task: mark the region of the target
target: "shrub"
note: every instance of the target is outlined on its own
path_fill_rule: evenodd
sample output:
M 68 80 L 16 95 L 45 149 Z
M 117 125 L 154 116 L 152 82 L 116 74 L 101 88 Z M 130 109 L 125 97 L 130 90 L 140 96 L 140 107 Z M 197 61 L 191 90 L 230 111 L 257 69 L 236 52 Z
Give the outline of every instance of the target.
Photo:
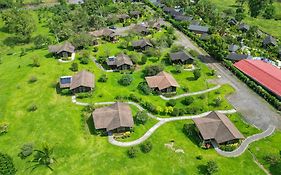
M 218 96 L 215 100 L 214 98 L 214 105 L 215 107 L 219 107 L 221 105 L 222 101 L 223 100 L 219 97 Z
M 148 102 L 144 102 L 143 104 L 142 102 L 142 106 L 148 110 L 149 111 L 153 113 L 156 113 L 157 111 L 155 105 L 153 105 L 153 104 Z
M 37 81 L 37 77 L 33 76 L 29 78 L 31 79 L 28 80 L 29 83 L 35 83 Z
M 141 98 L 139 98 L 135 95 L 134 94 L 130 94 L 129 97 L 129 99 L 135 102 L 140 102 L 141 100 Z
M 201 94 L 200 96 L 199 94 L 199 99 L 205 99 L 206 97 L 206 95 L 205 94 Z
M 196 69 L 193 71 L 194 79 L 197 80 L 201 77 L 201 73 L 200 69 Z
M 71 70 L 74 72 L 77 72 L 78 70 L 78 64 L 76 63 L 72 63 L 70 69 Z
M 131 158 L 135 158 L 137 155 L 137 149 L 136 149 L 133 147 L 131 147 L 127 152 L 128 157 Z
M 179 116 L 180 114 L 180 109 L 178 108 L 173 108 L 173 111 L 171 113 L 172 116 Z
M 141 65 L 142 65 L 146 64 L 147 60 L 147 58 L 144 54 L 141 58 L 141 60 L 137 63 Z
M 119 84 L 124 86 L 128 86 L 132 83 L 133 79 L 133 77 L 131 75 L 127 74 L 125 74 L 125 76 L 124 74 L 118 82 Z
M 37 110 L 38 109 L 36 104 L 31 104 L 27 109 L 28 112 L 33 112 Z
M 81 58 L 80 59 L 80 63 L 83 64 L 88 64 L 90 60 L 88 57 L 83 57 Z
M 147 121 L 148 120 L 148 116 L 146 112 L 144 111 L 140 111 L 136 114 L 135 119 L 136 124 L 140 124 L 144 125 Z
M 24 144 L 21 149 L 20 153 L 17 155 L 22 159 L 24 159 L 31 155 L 33 152 L 33 144 L 29 143 L 28 144 Z
M 78 93 L 76 96 L 78 99 L 82 99 L 91 97 L 92 96 L 92 92 L 86 92 L 82 93 Z
M 207 174 L 210 175 L 215 173 L 218 172 L 218 166 L 216 162 L 212 161 L 208 161 L 206 167 Z
M 3 175 L 15 175 L 17 170 L 16 169 L 14 165 L 13 160 L 9 155 L 2 153 L 0 153 L 0 174 Z
M 180 72 L 181 74 L 183 70 L 182 66 L 178 65 L 176 65 L 175 68 L 174 73 L 180 74 Z
M 0 135 L 4 134 L 8 132 L 8 124 L 6 123 L 1 123 L 0 126 Z
M 143 153 L 147 153 L 151 151 L 152 149 L 152 143 L 149 141 L 146 142 L 140 145 L 140 149 Z
M 141 82 L 140 84 L 139 82 L 138 89 L 145 95 L 149 95 L 152 91 L 150 87 L 148 86 L 146 82 Z
M 153 76 L 164 70 L 163 66 L 161 65 L 150 65 L 152 66 L 147 66 L 144 71 L 144 75 L 147 76 Z
M 166 106 L 170 106 L 174 107 L 176 104 L 176 100 L 172 100 L 174 99 L 170 100 L 167 102 L 166 101 Z
M 37 56 L 33 56 L 32 58 L 31 56 L 32 62 L 33 60 L 32 67 L 40 67 L 39 58 Z
M 100 78 L 99 77 L 98 82 L 107 82 L 108 78 L 106 74 L 102 74 Z
M 182 87 L 182 90 L 185 92 L 189 92 L 189 88 L 187 87 Z
M 201 155 L 199 155 L 197 156 L 196 157 L 197 160 L 202 160 L 203 158 L 203 156 Z
M 275 165 L 279 162 L 280 158 L 279 156 L 271 154 L 264 156 L 263 158 L 266 162 L 267 163 L 271 165 Z
M 190 96 L 186 97 L 180 102 L 183 104 L 187 106 L 193 103 L 194 102 L 194 98 Z

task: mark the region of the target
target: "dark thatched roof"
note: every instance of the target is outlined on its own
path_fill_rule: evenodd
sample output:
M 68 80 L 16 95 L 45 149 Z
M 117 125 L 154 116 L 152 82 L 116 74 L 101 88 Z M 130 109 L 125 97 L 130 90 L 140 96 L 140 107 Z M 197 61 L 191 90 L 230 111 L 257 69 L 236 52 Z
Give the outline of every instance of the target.
M 194 60 L 192 56 L 189 54 L 183 51 L 178 51 L 180 52 L 171 53 L 169 54 L 172 61 L 176 61 L 179 60 L 183 62 L 187 61 L 188 60 Z
M 191 31 L 197 32 L 208 33 L 209 29 L 210 28 L 206 26 L 194 25 L 189 25 L 188 29 Z
M 134 123 L 131 110 L 129 105 L 124 103 L 118 102 L 110 106 L 99 108 L 95 109 L 95 110 L 92 114 L 94 122 L 95 128 L 98 129 L 106 129 L 106 131 L 110 131 L 121 127 L 133 127 L 134 125 Z
M 91 32 L 89 32 L 89 34 L 94 36 L 97 37 L 109 37 L 107 36 L 111 37 L 116 36 L 115 32 L 113 30 L 106 28 L 98 30 Z
M 112 66 L 116 66 L 118 67 L 122 65 L 128 65 L 132 66 L 133 64 L 129 56 L 126 55 L 122 53 L 118 55 L 117 56 L 117 57 L 112 60 L 108 60 L 107 63 L 107 65 Z
M 263 40 L 263 45 L 266 45 L 264 46 L 270 45 L 277 46 L 277 42 L 275 38 L 269 35 Z
M 237 46 L 239 45 L 231 44 L 228 49 L 230 53 L 231 52 L 235 52 L 241 47 Z
M 245 59 L 250 59 L 253 57 L 250 55 L 242 54 L 238 54 L 234 52 L 230 53 L 227 57 L 229 60 L 237 61 Z
M 243 139 L 244 137 L 235 126 L 228 118 L 227 116 L 221 113 L 215 112 L 211 112 L 210 114 L 205 117 L 201 118 L 197 118 L 193 119 L 194 122 L 196 126 L 199 130 L 204 140 L 214 139 L 218 144 L 223 143 L 237 139 Z
M 66 43 L 55 45 L 50 45 L 48 49 L 49 51 L 49 52 L 58 54 L 62 52 L 66 52 L 73 53 L 75 52 L 75 48 L 71 43 L 67 42 L 64 42 Z
M 80 87 L 80 86 L 93 88 L 95 86 L 94 83 L 94 75 L 91 73 L 85 70 L 84 70 L 80 72 L 79 72 L 72 77 L 72 81 L 70 85 L 70 90 L 76 89 L 76 88 Z
M 151 46 L 152 47 L 153 46 L 149 40 L 148 39 L 144 39 L 143 37 L 143 39 L 136 41 L 132 42 L 132 46 L 134 47 L 138 47 L 143 48 L 147 46 Z

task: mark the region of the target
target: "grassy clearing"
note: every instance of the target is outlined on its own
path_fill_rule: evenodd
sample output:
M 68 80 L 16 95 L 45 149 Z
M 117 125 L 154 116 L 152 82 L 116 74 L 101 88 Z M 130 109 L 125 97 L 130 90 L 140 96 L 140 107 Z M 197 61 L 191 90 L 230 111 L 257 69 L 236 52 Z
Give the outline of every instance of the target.
M 262 30 L 274 36 L 281 38 L 281 24 L 280 20 L 270 20 L 264 19 L 260 17 L 256 18 L 253 18 L 248 15 L 247 16 L 244 20 L 247 23 L 251 25 L 255 25 L 259 27 Z M 230 8 L 235 8 L 235 0 L 212 0 L 212 2 L 216 4 L 219 10 L 223 11 L 224 10 Z M 275 2 L 274 4 L 276 8 L 276 16 L 280 17 L 281 15 L 281 3 L 279 2 Z

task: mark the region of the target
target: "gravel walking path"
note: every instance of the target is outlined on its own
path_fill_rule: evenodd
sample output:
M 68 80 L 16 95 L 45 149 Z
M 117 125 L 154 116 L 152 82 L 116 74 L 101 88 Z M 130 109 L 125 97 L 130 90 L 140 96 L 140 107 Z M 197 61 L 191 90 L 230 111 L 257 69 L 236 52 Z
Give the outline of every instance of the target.
M 233 151 L 229 152 L 224 151 L 220 149 L 216 143 L 212 142 L 213 146 L 217 152 L 219 154 L 226 157 L 237 157 L 241 155 L 241 154 L 245 152 L 249 145 L 254 142 L 269 136 L 273 134 L 275 130 L 275 126 L 271 125 L 268 128 L 268 129 L 261 133 L 257 134 L 256 134 L 245 139 L 238 148 Z
M 162 95 L 159 96 L 164 100 L 169 101 L 167 100 L 177 99 L 189 96 L 199 95 L 202 94 L 207 93 L 214 90 L 218 89 L 222 86 L 220 85 L 219 85 L 215 86 L 215 87 L 200 91 L 196 92 L 189 93 L 183 94 L 176 96 L 170 97 L 166 97 Z

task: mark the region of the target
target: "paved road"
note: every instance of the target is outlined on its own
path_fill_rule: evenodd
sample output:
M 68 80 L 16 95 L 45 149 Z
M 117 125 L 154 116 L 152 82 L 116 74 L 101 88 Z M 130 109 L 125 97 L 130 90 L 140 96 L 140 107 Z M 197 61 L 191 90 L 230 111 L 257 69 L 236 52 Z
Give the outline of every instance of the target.
M 181 31 L 176 30 L 176 34 L 178 39 L 177 43 L 182 45 L 187 48 L 195 50 L 200 54 L 207 56 L 202 59 L 203 63 L 204 62 L 212 69 L 216 70 L 217 74 L 221 76 L 217 81 L 218 84 L 223 84 L 227 83 L 233 86 L 237 90 L 234 94 L 228 97 L 229 102 L 233 105 L 236 110 L 243 115 L 245 120 L 249 123 L 254 125 L 259 128 L 265 130 L 271 125 L 277 126 L 275 127 L 281 130 L 281 117 L 280 113 L 276 110 L 262 98 L 250 89 L 242 82 L 238 79 L 228 70 L 222 65 L 212 58 L 204 51 L 191 41 L 192 40 L 185 35 Z
M 207 93 L 215 90 L 220 88 L 221 86 L 222 85 L 217 85 L 217 86 L 204 90 L 195 92 L 182 94 L 177 96 L 170 97 L 166 97 L 162 95 L 159 96 L 164 100 L 168 101 L 169 100 L 175 99 L 179 99 L 184 97 L 198 95 Z
M 275 130 L 275 126 L 270 125 L 268 129 L 261 133 L 257 134 L 256 134 L 245 139 L 237 149 L 231 152 L 222 151 L 217 145 L 216 143 L 212 142 L 213 145 L 215 149 L 218 153 L 219 154 L 226 157 L 237 157 L 244 153 L 250 144 L 254 142 L 269 136 L 273 134 Z

